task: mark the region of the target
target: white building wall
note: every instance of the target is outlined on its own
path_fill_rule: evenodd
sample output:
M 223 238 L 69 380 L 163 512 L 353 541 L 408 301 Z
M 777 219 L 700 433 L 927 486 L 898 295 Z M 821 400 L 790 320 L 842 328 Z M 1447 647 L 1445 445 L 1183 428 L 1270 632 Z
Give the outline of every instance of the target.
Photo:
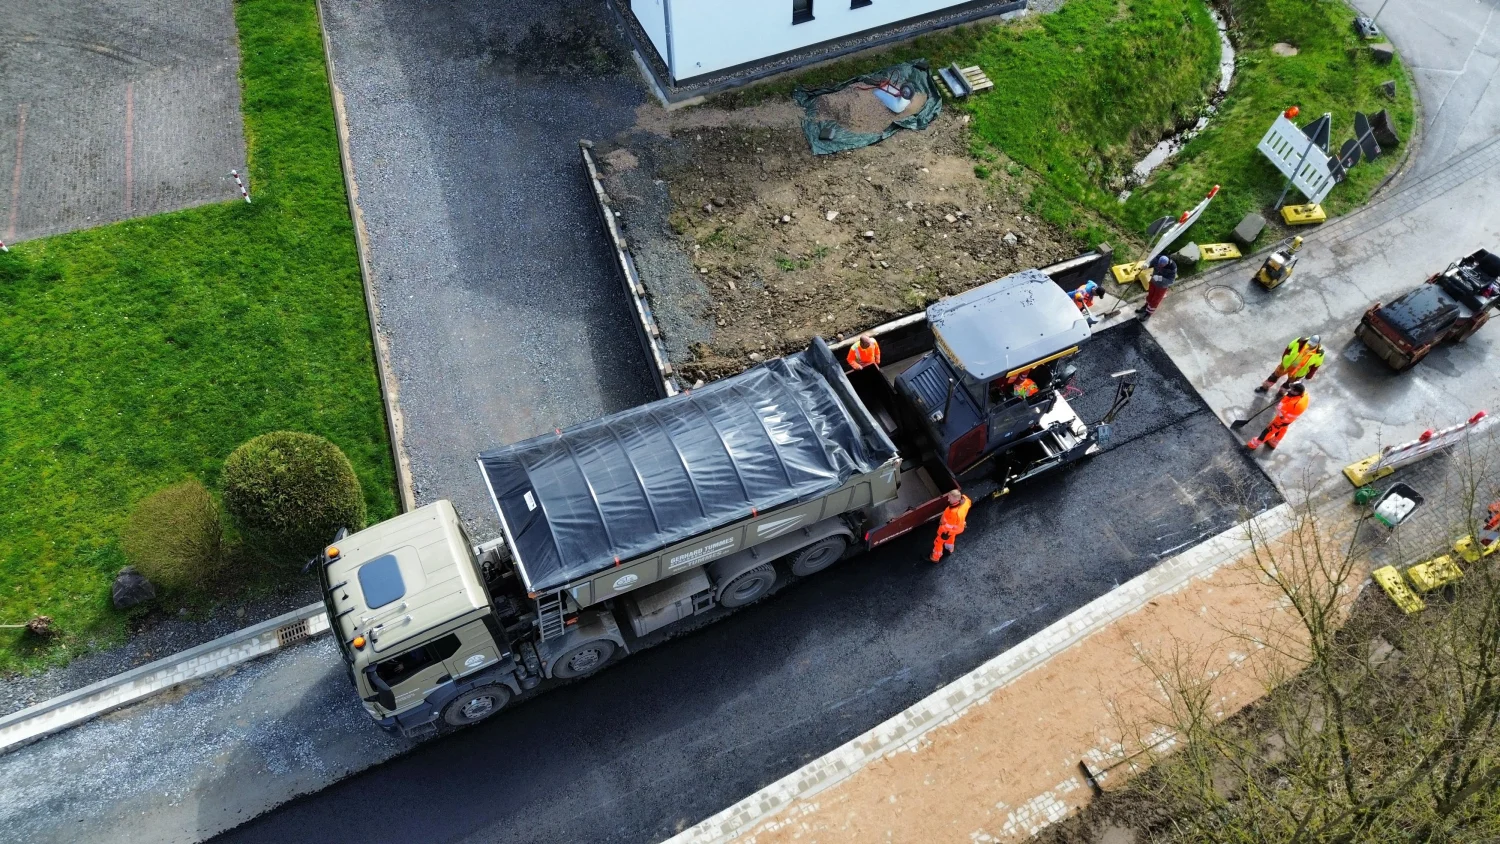
M 630 11 L 651 41 L 657 52 L 664 62 L 668 60 L 669 50 L 666 22 L 666 5 L 669 0 L 628 0 Z
M 750 62 L 960 5 L 971 0 L 875 0 L 866 7 L 850 9 L 851 0 L 814 0 L 812 21 L 792 24 L 792 0 L 665 0 L 670 6 L 671 36 L 675 53 L 674 76 L 680 80 Z M 649 4 L 663 0 L 632 0 L 649 10 Z

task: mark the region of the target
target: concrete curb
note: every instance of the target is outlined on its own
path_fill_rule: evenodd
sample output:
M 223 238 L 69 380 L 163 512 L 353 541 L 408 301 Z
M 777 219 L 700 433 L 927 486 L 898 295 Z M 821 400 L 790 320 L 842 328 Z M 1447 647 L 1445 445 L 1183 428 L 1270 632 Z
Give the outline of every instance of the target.
M 353 164 L 348 145 L 349 129 L 344 105 L 334 77 L 333 60 L 321 2 L 315 2 L 325 62 L 325 69 L 336 126 L 342 174 L 354 232 L 360 272 L 379 384 L 383 401 L 401 511 L 406 512 L 416 508 L 409 458 L 404 448 L 403 427 L 398 400 L 398 382 L 391 368 L 389 345 L 379 332 L 379 306 L 372 283 L 373 271 L 369 257 L 368 237 L 358 199 L 358 186 L 354 179 Z
M 177 685 L 205 677 L 328 631 L 329 625 L 324 605 L 320 603 L 304 607 L 157 661 L 131 670 L 0 718 L 0 754 L 120 708 L 140 701 Z
M 984 701 L 990 694 L 1116 620 L 1137 611 L 1150 600 L 1179 589 L 1251 550 L 1251 535 L 1263 543 L 1293 526 L 1296 514 L 1291 506 L 1283 503 L 1164 562 L 1080 608 L 869 731 L 668 840 L 665 844 L 704 844 L 734 840 L 793 803 L 815 795 L 846 780 L 862 768 L 889 755 L 918 748 L 925 733 L 961 718 L 968 707 Z
M 625 292 L 635 318 L 634 323 L 648 361 L 655 373 L 653 383 L 660 397 L 666 398 L 681 392 L 658 326 L 651 311 L 646 289 L 640 278 L 619 224 L 620 213 L 614 208 L 591 152 L 592 142 L 580 140 L 579 145 L 581 156 L 600 217 L 611 246 Z

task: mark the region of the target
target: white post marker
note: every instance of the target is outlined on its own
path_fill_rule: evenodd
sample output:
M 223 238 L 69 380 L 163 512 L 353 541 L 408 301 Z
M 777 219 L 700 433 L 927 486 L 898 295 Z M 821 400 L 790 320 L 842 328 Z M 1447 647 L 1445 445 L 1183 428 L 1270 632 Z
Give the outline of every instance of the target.
M 1391 474 L 1400 468 L 1460 442 L 1479 429 L 1489 419 L 1487 411 L 1480 410 L 1465 422 L 1435 431 L 1431 429 L 1426 430 L 1415 440 L 1384 448 L 1381 452 L 1345 467 L 1344 474 L 1355 486 L 1360 487 Z
M 247 204 L 252 203 L 246 187 L 240 175 L 237 170 L 231 170 L 231 174 L 235 180 L 238 186 L 242 196 Z

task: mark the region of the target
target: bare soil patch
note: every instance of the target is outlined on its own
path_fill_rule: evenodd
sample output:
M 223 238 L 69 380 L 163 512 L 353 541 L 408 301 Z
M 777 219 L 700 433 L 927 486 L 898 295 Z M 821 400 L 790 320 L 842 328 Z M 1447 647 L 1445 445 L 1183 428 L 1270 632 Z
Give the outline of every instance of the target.
M 925 307 L 928 303 L 1023 268 L 1046 265 L 1076 253 L 1080 246 L 1066 233 L 1032 216 L 1024 207 L 1030 188 L 1001 161 L 986 164 L 982 180 L 968 151 L 967 121 L 946 111 L 924 131 L 903 131 L 875 146 L 829 156 L 813 156 L 800 127 L 801 110 L 787 100 L 736 110 L 706 106 L 670 113 L 643 106 L 636 128 L 599 147 L 607 188 L 622 208 L 624 228 L 675 365 L 691 380 L 737 372 L 756 359 L 803 348 L 815 334 L 834 339 Z M 833 102 L 839 121 L 875 120 L 851 102 Z M 882 112 L 876 131 L 898 118 L 862 90 L 857 93 Z

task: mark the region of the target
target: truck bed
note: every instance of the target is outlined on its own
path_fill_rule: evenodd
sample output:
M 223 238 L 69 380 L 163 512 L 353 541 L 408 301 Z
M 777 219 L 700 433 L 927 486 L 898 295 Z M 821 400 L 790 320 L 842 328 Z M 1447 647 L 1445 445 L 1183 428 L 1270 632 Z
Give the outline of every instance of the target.
M 771 361 L 699 389 L 479 455 L 480 463 L 516 566 L 529 592 L 552 591 L 739 522 L 748 522 L 771 511 L 831 494 L 856 477 L 876 472 L 896 456 L 896 447 L 851 392 L 826 345 L 819 339 L 808 350 Z M 681 564 L 681 569 L 705 562 L 753 542 L 745 538 Z M 619 587 L 643 585 L 665 575 L 641 575 Z

